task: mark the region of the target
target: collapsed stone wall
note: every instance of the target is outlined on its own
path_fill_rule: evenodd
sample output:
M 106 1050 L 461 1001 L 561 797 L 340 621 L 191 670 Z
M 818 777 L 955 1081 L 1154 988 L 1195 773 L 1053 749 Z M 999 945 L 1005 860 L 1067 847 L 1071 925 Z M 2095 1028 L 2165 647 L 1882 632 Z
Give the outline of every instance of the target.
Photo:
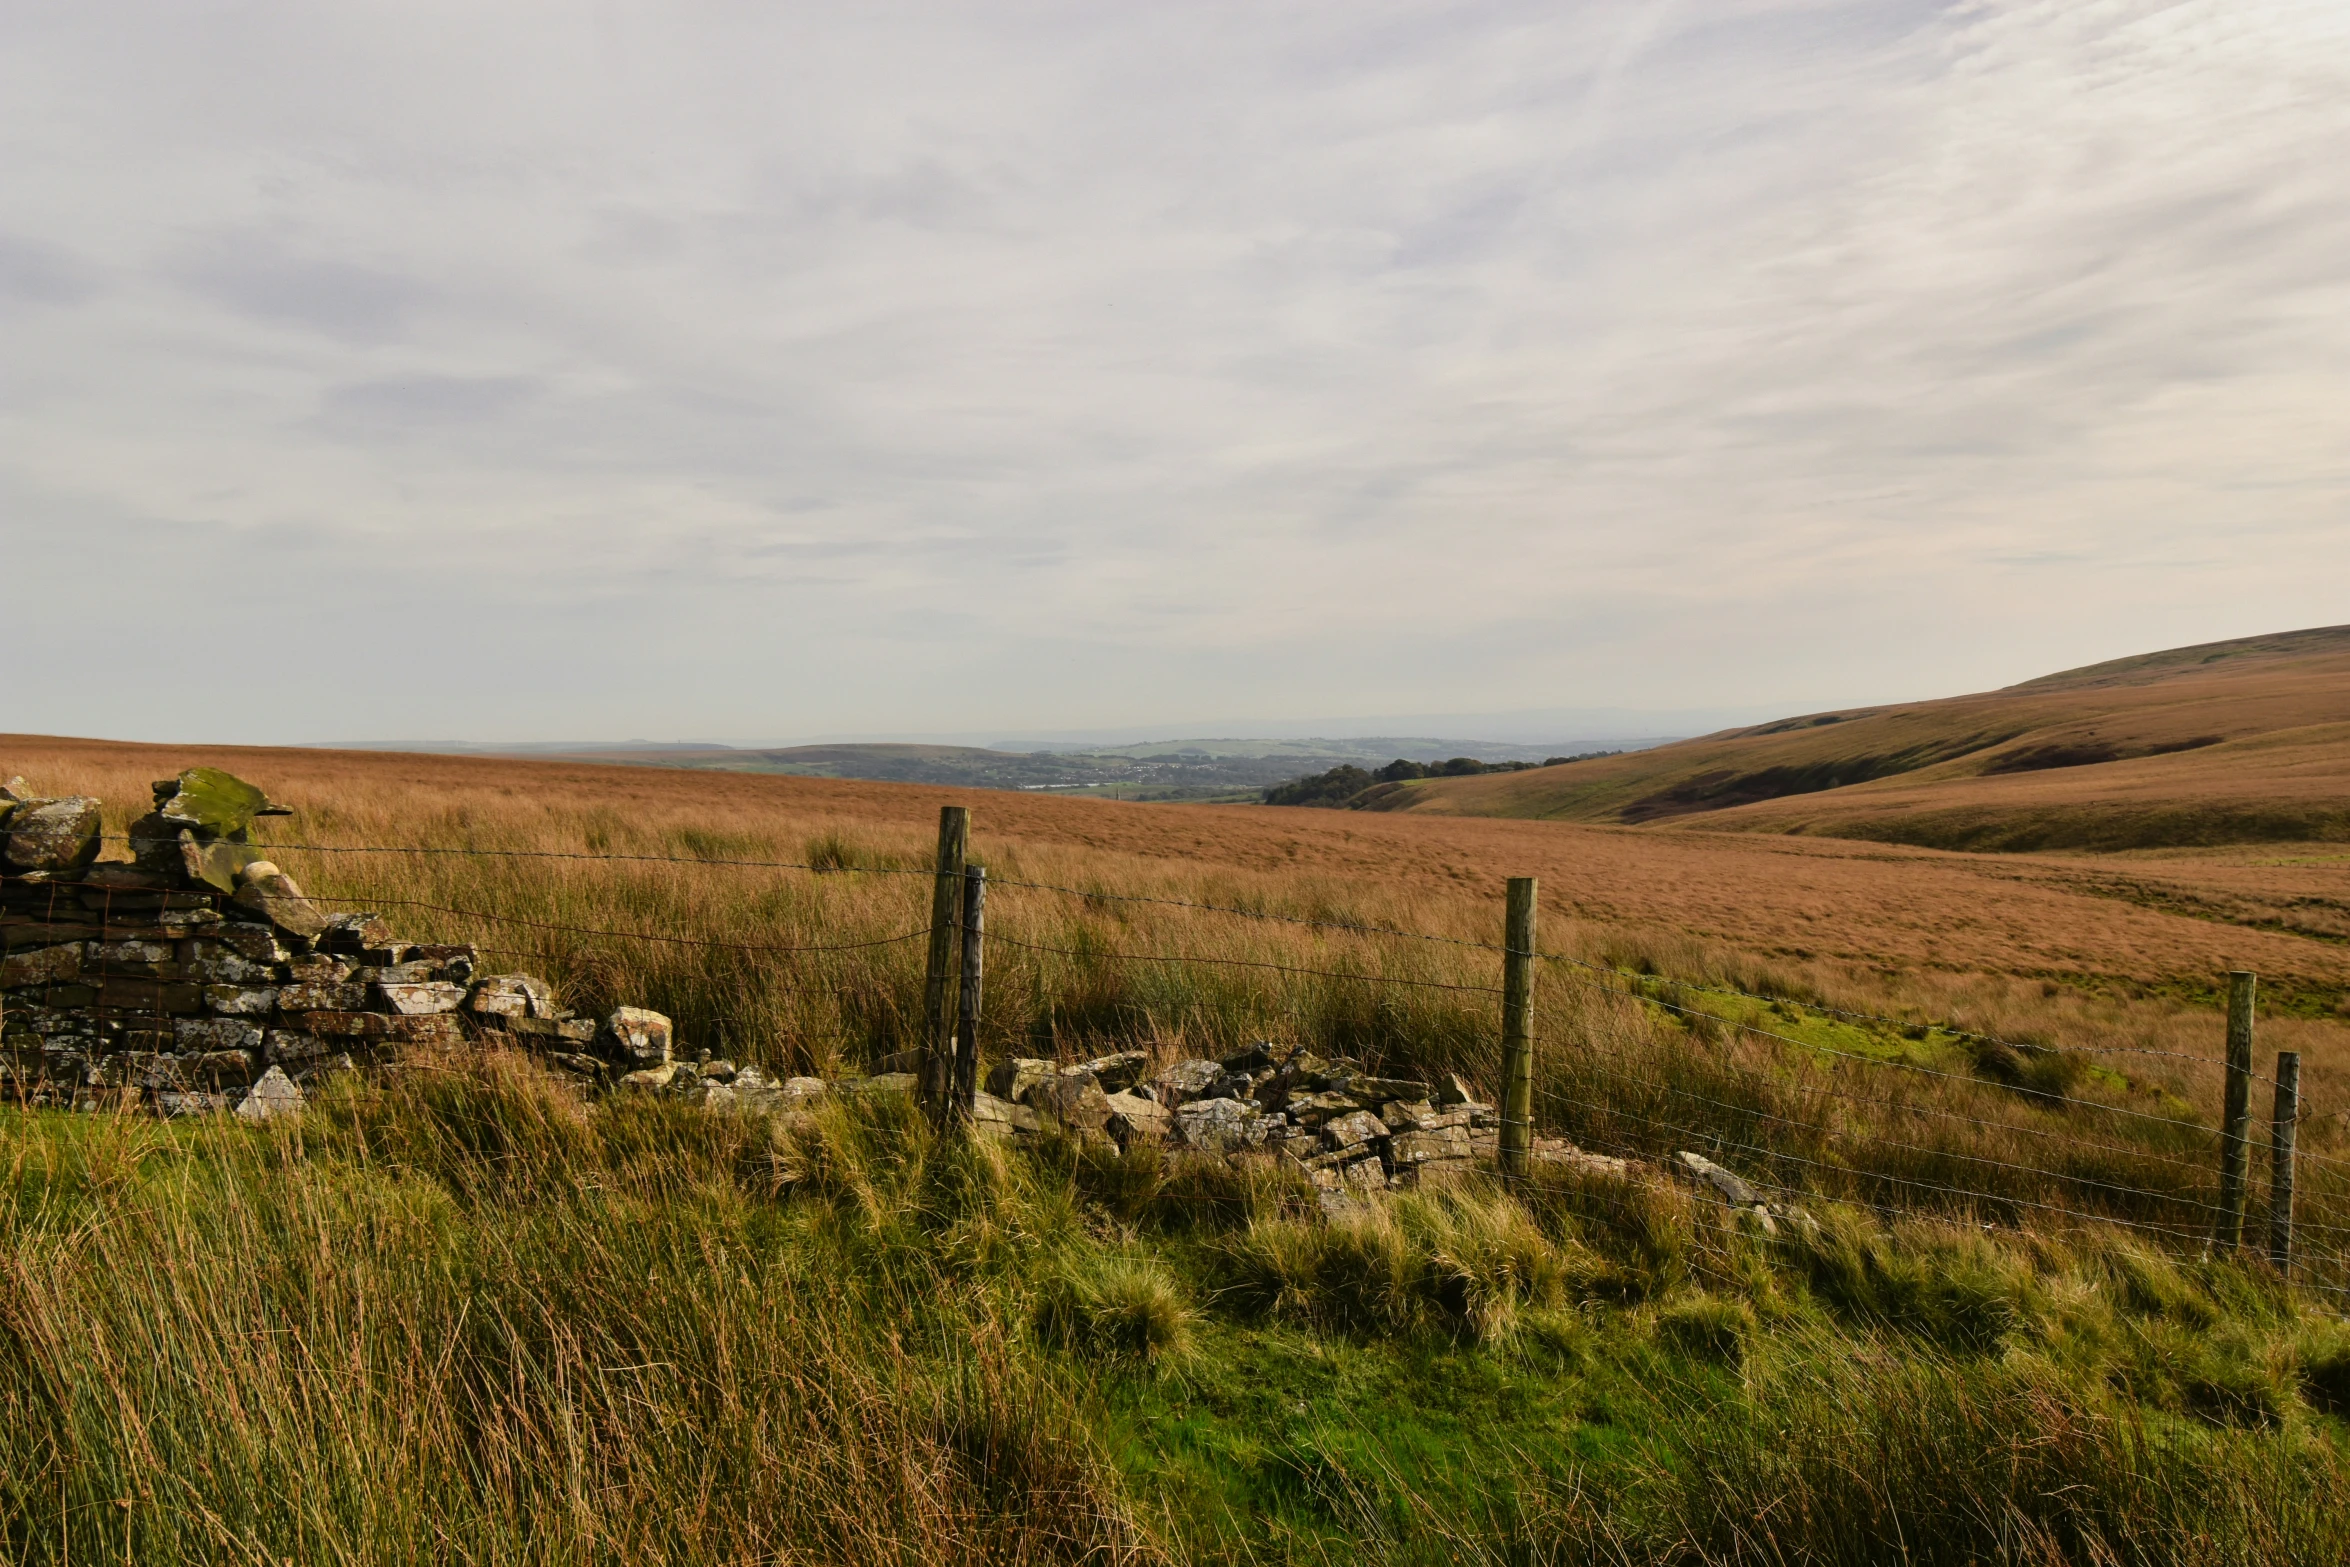
M 306 1086 L 416 1050 L 496 1041 L 526 1049 L 584 1086 L 678 1096 L 708 1108 L 796 1111 L 832 1093 L 914 1092 L 917 1076 L 898 1070 L 836 1084 L 680 1053 L 667 1016 L 626 1005 L 597 1020 L 563 1010 L 547 982 L 527 974 L 484 972 L 475 946 L 406 943 L 375 912 L 326 913 L 249 840 L 255 820 L 283 810 L 230 774 L 199 767 L 154 784 L 154 809 L 129 829 L 130 861 L 102 861 L 99 800 L 33 796 L 20 778 L 0 786 L 0 1096 L 33 1105 L 272 1116 L 301 1108 Z M 1457 1076 L 1433 1082 L 1379 1076 L 1359 1062 L 1261 1042 L 1221 1059 L 1165 1059 L 1134 1049 L 1074 1064 L 1023 1057 L 997 1062 L 974 1101 L 974 1131 L 1003 1140 L 1054 1134 L 1129 1146 L 1150 1141 L 1211 1156 L 1294 1161 L 1333 1207 L 1494 1162 L 1500 1115 Z M 1683 1151 L 1669 1170 L 1770 1226 L 1787 1213 L 1702 1155 Z M 1626 1175 L 1628 1162 L 1537 1137 L 1532 1157 L 1592 1173 Z
M 301 1107 L 304 1085 L 421 1047 L 453 1047 L 491 1034 L 539 1050 L 553 1066 L 588 1080 L 612 1081 L 669 1064 L 674 1046 L 669 1018 L 626 1006 L 599 1020 L 578 1018 L 556 1005 L 550 986 L 532 975 L 483 973 L 476 947 L 406 943 L 374 912 L 326 913 L 249 841 L 254 820 L 283 810 L 231 775 L 200 767 L 154 784 L 155 809 L 130 828 L 131 860 L 99 860 L 101 802 L 87 797 L 39 798 L 17 778 L 0 790 L 0 1092 L 16 1102 L 92 1109 L 142 1106 L 171 1115 L 225 1110 L 259 1118 Z

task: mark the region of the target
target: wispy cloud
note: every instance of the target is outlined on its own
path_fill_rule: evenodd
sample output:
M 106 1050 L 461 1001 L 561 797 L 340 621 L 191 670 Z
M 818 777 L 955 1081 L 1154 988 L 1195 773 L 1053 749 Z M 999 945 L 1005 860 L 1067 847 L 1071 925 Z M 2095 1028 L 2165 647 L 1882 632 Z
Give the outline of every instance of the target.
M 2350 15 L 2337 6 L 2146 0 L 1888 6 L 1849 0 L 1640 0 L 1581 7 L 1430 2 L 1326 10 L 1249 7 L 169 7 L 121 17 L 28 6 L 0 25 L 0 520 L 11 577 L 87 585 L 10 605 L 20 637 L 68 647 L 102 598 L 120 626 L 10 713 L 12 726 L 265 738 L 356 733 L 335 666 L 276 676 L 271 700 L 197 719 L 150 670 L 265 594 L 286 627 L 412 664 L 361 728 L 498 736 L 1077 727 L 1198 714 L 1809 705 L 1978 687 L 2133 649 L 2342 618 L 2350 563 L 2350 275 Z

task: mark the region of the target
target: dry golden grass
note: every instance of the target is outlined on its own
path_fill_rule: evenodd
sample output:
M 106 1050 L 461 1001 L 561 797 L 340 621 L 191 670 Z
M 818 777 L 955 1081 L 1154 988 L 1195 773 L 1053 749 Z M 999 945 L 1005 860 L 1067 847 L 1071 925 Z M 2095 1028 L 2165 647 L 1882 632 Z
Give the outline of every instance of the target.
M 2350 879 L 2350 862 L 2264 867 L 2241 855 L 2095 861 L 1977 856 L 1818 840 L 1523 822 L 1079 801 L 850 782 L 379 753 L 147 746 L 17 737 L 0 744 L 0 770 L 106 799 L 117 831 L 157 776 L 200 761 L 251 777 L 300 814 L 271 828 L 287 866 L 319 895 L 381 910 L 413 936 L 479 942 L 502 964 L 548 973 L 583 1009 L 632 1000 L 672 1013 L 690 1045 L 791 1069 L 852 1069 L 914 1042 L 922 943 L 853 946 L 917 932 L 927 918 L 927 856 L 941 802 L 972 807 L 975 854 L 994 876 L 985 1054 L 1086 1052 L 1141 1041 L 1165 1053 L 1216 1051 L 1262 1036 L 1493 1081 L 1495 951 L 1118 900 L 1173 899 L 1490 944 L 1498 938 L 1503 877 L 1541 877 L 1545 949 L 1586 962 L 1893 1018 L 1849 1028 L 1808 1011 L 1692 992 L 1666 998 L 1800 1043 L 1759 1039 L 1699 1016 L 1682 1028 L 1558 965 L 1541 975 L 1551 1120 L 1594 1144 L 1650 1154 L 1712 1138 L 1790 1183 L 1928 1199 L 1941 1187 L 1996 1196 L 2010 1216 L 2078 1198 L 2085 1180 L 2143 1189 L 2116 1210 L 2184 1226 L 2210 1197 L 2208 1134 L 2048 1105 L 1982 1080 L 1952 1028 L 2098 1055 L 2073 1097 L 2208 1123 L 2216 1113 L 2221 1026 L 2212 1002 L 2227 968 L 2257 969 L 2271 1002 L 2260 1049 L 2300 1049 L 2311 1116 L 2304 1142 L 2321 1159 L 2350 1142 L 2350 1027 L 2331 1012 L 2350 973 L 2350 951 L 2310 934 L 2227 922 L 2279 915 L 2272 871 L 2319 902 Z M 494 849 L 583 858 L 317 853 L 296 844 Z M 1873 1069 L 1835 1051 L 1955 1068 L 1955 1080 Z M 832 866 L 831 874 L 677 861 L 788 861 Z

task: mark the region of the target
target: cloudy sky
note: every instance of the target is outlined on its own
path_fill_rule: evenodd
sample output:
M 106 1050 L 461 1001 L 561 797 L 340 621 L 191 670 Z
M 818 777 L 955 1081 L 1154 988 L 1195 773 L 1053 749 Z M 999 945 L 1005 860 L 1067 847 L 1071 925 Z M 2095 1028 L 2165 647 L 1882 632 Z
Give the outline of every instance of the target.
M 1252 4 L 112 4 L 0 2 L 0 729 L 183 739 L 718 737 L 1175 729 L 1226 721 L 1567 709 L 1766 711 L 1969 691 L 2129 651 L 2350 619 L 2350 14 L 2339 0 Z

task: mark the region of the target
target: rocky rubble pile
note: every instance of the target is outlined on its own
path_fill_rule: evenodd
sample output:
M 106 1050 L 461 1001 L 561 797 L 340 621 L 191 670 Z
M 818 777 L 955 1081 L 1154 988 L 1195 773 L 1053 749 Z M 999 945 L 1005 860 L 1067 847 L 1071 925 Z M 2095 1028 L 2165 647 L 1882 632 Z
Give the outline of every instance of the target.
M 258 789 L 216 769 L 195 768 L 154 785 L 155 809 L 130 827 L 131 862 L 100 862 L 100 801 L 35 797 L 14 779 L 0 794 L 0 1092 L 21 1102 L 91 1108 L 144 1104 L 168 1115 L 226 1110 L 257 1118 L 301 1107 L 304 1083 L 379 1062 L 405 1048 L 456 1045 L 487 1030 L 543 1052 L 553 1066 L 599 1081 L 667 1068 L 672 1058 L 671 1022 L 660 1014 L 625 1006 L 598 1023 L 558 1009 L 547 984 L 526 974 L 481 974 L 475 947 L 405 943 L 374 913 L 327 914 L 249 841 L 255 818 L 280 813 Z
M 1500 1116 L 1455 1076 L 1436 1083 L 1377 1076 L 1359 1062 L 1259 1044 L 1221 1060 L 1185 1059 L 1153 1071 L 1149 1052 L 1135 1050 L 1072 1065 L 1020 1057 L 997 1064 L 976 1104 L 980 1128 L 1004 1136 L 1030 1135 L 1052 1126 L 1083 1136 L 1106 1136 L 1124 1147 L 1139 1139 L 1223 1155 L 1258 1152 L 1295 1161 L 1326 1191 L 1360 1193 L 1406 1186 L 1495 1157 Z

